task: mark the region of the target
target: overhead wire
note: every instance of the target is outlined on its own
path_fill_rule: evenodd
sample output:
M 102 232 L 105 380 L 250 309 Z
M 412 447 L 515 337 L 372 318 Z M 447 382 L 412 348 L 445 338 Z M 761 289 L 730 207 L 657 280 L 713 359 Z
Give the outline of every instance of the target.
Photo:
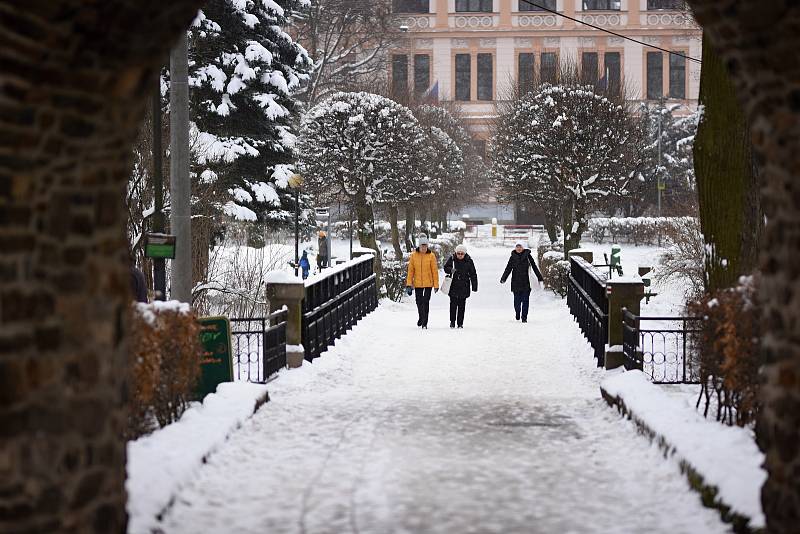
M 567 15 L 538 4 L 531 0 L 519 0 L 519 2 L 535 7 L 541 10 L 587 26 L 600 31 L 644 46 L 662 51 L 672 55 L 678 56 L 702 65 L 702 60 L 677 52 L 673 51 L 626 36 Z

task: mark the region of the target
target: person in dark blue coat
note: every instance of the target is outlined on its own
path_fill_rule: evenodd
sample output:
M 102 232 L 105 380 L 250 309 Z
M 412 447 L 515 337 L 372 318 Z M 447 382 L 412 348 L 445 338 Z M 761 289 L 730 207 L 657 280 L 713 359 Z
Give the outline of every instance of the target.
M 475 266 L 473 260 L 466 252 L 466 248 L 463 244 L 457 246 L 455 254 L 448 259 L 444 266 L 445 273 L 451 276 L 452 280 L 449 293 L 450 303 L 450 328 L 463 328 L 466 300 L 470 295 L 470 290 L 477 292 L 478 281 Z
M 304 250 L 301 257 L 299 261 L 299 265 L 302 271 L 302 277 L 304 280 L 308 278 L 310 269 L 310 263 L 307 255 L 307 251 Z
M 526 248 L 522 242 L 518 240 L 508 262 L 500 281 L 502 285 L 511 274 L 511 290 L 514 295 L 514 304 L 516 319 L 526 323 L 528 314 L 531 288 L 528 272 L 530 267 L 540 283 L 543 282 L 543 278 L 531 254 L 530 250 Z

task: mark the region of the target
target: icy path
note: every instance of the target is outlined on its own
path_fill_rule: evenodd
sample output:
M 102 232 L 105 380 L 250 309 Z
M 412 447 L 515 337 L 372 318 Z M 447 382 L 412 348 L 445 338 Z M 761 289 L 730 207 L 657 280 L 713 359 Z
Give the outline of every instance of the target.
M 509 252 L 505 249 L 473 249 L 481 290 L 468 301 L 465 330 L 449 330 L 445 296 L 433 296 L 430 331 L 417 330 L 414 303 L 383 305 L 313 364 L 281 375 L 270 387 L 271 400 L 212 458 L 194 484 L 183 492 L 163 524 L 166 533 L 471 533 L 711 533 L 728 531 L 713 511 L 703 508 L 674 463 L 668 461 L 627 421 L 621 420 L 599 397 L 599 376 L 588 348 L 561 301 L 537 292 L 528 325 L 514 322 L 511 293 L 498 281 Z

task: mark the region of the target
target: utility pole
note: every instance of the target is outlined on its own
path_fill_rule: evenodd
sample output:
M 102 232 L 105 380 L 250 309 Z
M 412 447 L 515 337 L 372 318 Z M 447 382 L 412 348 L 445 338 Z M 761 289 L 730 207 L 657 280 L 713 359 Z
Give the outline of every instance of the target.
M 152 121 L 153 129 L 152 136 L 154 205 L 153 222 L 152 228 L 154 232 L 163 234 L 165 230 L 165 223 L 163 209 L 163 156 L 161 110 L 161 83 L 160 70 L 157 79 L 157 88 L 152 103 L 152 109 L 153 117 Z M 166 271 L 164 258 L 153 258 L 153 263 L 154 291 L 156 300 L 166 300 Z
M 657 188 L 658 210 L 658 218 L 660 219 L 662 215 L 662 172 L 661 168 L 662 160 L 662 128 L 663 114 L 660 109 L 659 113 L 658 134 L 658 155 L 657 178 Z M 657 227 L 659 228 L 658 235 L 658 246 L 661 247 L 661 238 L 660 223 Z
M 189 110 L 188 77 L 188 38 L 184 31 L 176 46 L 172 49 L 170 59 L 170 147 L 171 159 L 170 163 L 171 193 L 171 222 L 172 232 L 176 237 L 176 254 L 172 264 L 171 281 L 171 299 L 191 304 L 192 278 L 191 225 L 191 209 L 190 205 L 191 187 L 189 169 Z

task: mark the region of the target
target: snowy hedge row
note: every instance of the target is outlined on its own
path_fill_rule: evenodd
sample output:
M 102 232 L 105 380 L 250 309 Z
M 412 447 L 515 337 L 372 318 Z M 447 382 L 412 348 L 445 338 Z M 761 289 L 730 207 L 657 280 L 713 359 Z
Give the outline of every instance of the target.
M 391 241 L 391 227 L 389 221 L 376 220 L 375 227 L 376 239 L 380 241 Z M 342 239 L 349 239 L 349 235 L 350 229 L 347 221 L 340 221 L 331 224 L 331 233 L 333 238 Z M 416 221 L 414 232 L 415 235 L 423 234 L 430 235 L 432 226 L 437 227 L 437 234 L 440 230 L 437 225 L 426 222 L 423 227 L 420 221 Z M 466 224 L 462 221 L 448 221 L 448 232 L 458 232 L 466 229 Z M 405 221 L 398 221 L 398 227 L 402 233 L 405 229 Z
M 663 217 L 659 218 L 649 217 L 641 217 L 637 218 L 592 218 L 589 222 L 589 232 L 595 243 L 603 243 L 607 238 L 613 242 L 626 241 L 635 245 L 653 245 L 657 243 L 659 234 L 664 235 L 670 231 L 675 229 L 678 225 L 694 218 L 688 217 Z

